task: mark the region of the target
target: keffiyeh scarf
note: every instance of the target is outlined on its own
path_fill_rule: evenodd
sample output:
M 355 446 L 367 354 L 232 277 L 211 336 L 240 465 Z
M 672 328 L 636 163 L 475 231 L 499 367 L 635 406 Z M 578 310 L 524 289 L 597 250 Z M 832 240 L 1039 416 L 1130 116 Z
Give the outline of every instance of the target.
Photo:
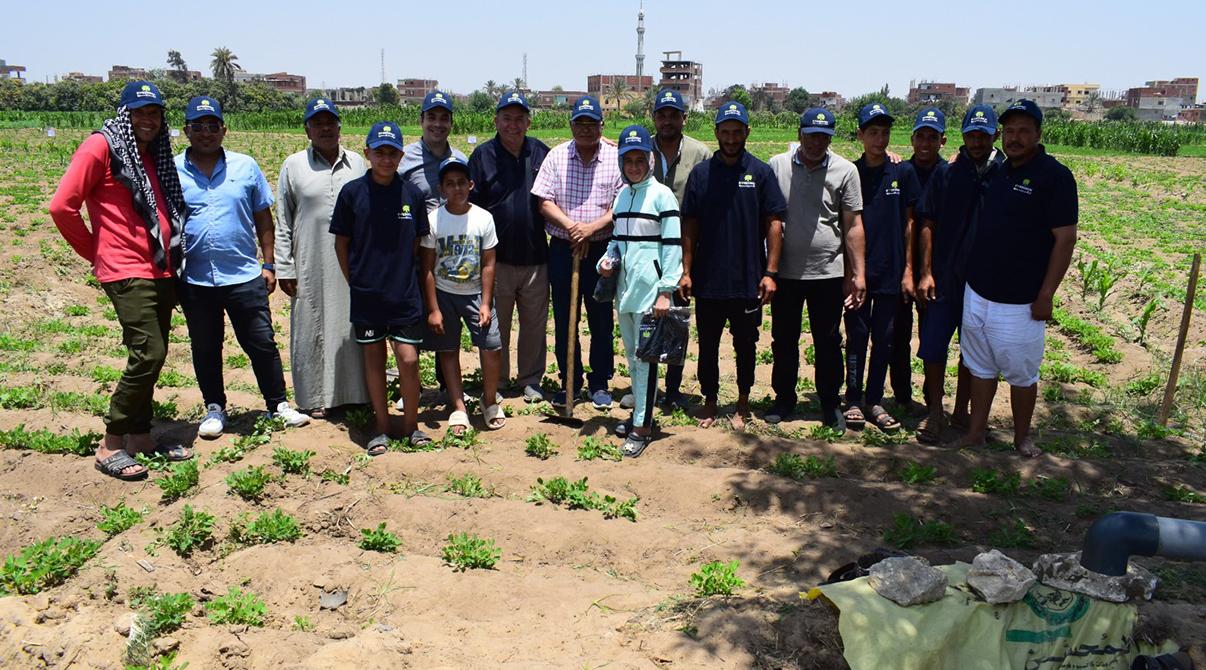
M 174 273 L 179 271 L 181 256 L 181 233 L 185 211 L 182 191 L 171 147 L 169 129 L 165 118 L 160 133 L 149 148 L 155 164 L 158 181 L 166 202 L 171 233 L 169 240 L 163 240 L 157 210 L 156 196 L 138 151 L 129 109 L 123 106 L 119 108 L 115 117 L 105 121 L 99 132 L 107 141 L 110 151 L 111 172 L 115 180 L 127 187 L 132 194 L 135 207 L 140 214 L 153 242 L 151 249 L 153 260 L 160 269 L 171 267 Z

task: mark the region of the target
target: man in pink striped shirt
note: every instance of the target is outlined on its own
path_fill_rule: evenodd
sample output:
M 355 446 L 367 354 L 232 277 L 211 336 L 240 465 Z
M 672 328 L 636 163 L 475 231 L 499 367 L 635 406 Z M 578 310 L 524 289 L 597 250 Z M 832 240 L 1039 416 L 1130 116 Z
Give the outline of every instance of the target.
M 178 444 L 155 444 L 150 437 L 153 391 L 166 357 L 171 315 L 176 302 L 175 273 L 179 268 L 179 241 L 184 209 L 182 193 L 173 159 L 161 94 L 152 83 L 137 80 L 124 88 L 117 114 L 79 146 L 50 204 L 50 214 L 64 238 L 80 256 L 91 263 L 95 275 L 112 302 L 123 330 L 123 340 L 128 350 L 127 366 L 113 393 L 105 422 L 106 434 L 96 453 L 96 468 L 104 474 L 124 480 L 145 479 L 148 470 L 133 459 L 133 454 L 159 452 L 172 461 L 191 459 L 192 451 Z M 79 210 L 86 206 L 91 226 L 86 226 Z
M 622 184 L 617 147 L 601 141 L 604 122 L 600 103 L 591 96 L 583 96 L 574 103 L 570 123 L 573 139 L 551 149 L 543 162 L 531 192 L 541 200 L 541 213 L 546 221 L 546 231 L 550 236 L 548 274 L 551 287 L 554 317 L 555 355 L 562 377 L 562 391 L 555 395 L 554 404 L 564 404 L 566 392 L 577 393 L 582 387 L 582 365 L 579 349 L 575 350 L 572 374 L 568 370 L 566 358 L 569 327 L 570 295 L 573 256 L 580 258 L 579 294 L 584 303 L 590 330 L 589 357 L 591 372 L 587 380 L 593 405 L 598 409 L 609 409 L 614 402 L 607 387 L 614 371 L 613 313 L 611 304 L 597 302 L 592 297 L 598 277 L 595 266 L 606 250 L 612 227 L 612 205 Z

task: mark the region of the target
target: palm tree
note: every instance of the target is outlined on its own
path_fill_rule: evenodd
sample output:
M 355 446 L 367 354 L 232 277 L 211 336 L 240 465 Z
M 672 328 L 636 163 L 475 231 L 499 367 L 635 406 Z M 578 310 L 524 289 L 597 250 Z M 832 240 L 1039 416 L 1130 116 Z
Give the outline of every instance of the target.
M 500 94 L 499 85 L 495 81 L 491 79 L 486 81 L 482 89 L 490 96 L 495 97 Z
M 1092 91 L 1087 94 L 1084 105 L 1087 112 L 1090 113 L 1094 112 L 1100 104 L 1101 96 L 1098 91 Z
M 187 80 L 187 66 L 180 52 L 173 49 L 168 52 L 167 62 L 171 68 L 170 73 L 173 79 L 182 83 Z
M 628 90 L 627 82 L 622 78 L 616 77 L 612 79 L 610 86 L 607 89 L 606 93 L 614 98 L 617 112 L 621 109 L 623 103 L 623 99 Z
M 517 77 L 513 80 L 512 85 L 514 90 L 522 92 L 522 91 L 526 90 L 526 83 L 521 77 Z
M 236 71 L 241 71 L 242 67 L 237 63 L 238 57 L 229 48 L 223 47 L 218 47 L 211 54 L 212 58 L 210 66 L 214 79 L 230 84 L 234 82 L 234 76 Z

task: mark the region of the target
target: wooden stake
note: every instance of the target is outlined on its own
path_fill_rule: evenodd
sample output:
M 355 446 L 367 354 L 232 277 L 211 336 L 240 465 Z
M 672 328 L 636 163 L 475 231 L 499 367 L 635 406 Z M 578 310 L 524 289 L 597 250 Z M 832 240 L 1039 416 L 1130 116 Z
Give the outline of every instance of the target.
M 1162 426 L 1167 426 L 1168 418 L 1174 398 L 1186 340 L 1188 333 L 1199 274 L 1201 255 L 1195 252 L 1192 264 L 1187 292 L 1170 372 L 1162 402 L 1157 415 L 1157 422 Z

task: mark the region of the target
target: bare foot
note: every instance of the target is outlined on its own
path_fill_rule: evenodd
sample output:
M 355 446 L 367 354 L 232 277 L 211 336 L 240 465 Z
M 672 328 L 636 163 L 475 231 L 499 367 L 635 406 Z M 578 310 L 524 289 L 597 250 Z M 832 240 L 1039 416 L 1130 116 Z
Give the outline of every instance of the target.
M 1019 454 L 1026 458 L 1033 458 L 1041 454 L 1042 452 L 1035 444 L 1032 439 L 1026 438 L 1020 443 L 1015 443 L 1015 448 Z
M 947 448 L 955 449 L 976 448 L 984 448 L 987 446 L 984 434 L 978 435 L 973 435 L 969 433 L 959 438 L 944 445 Z
M 717 411 L 717 407 L 715 401 L 707 401 L 701 411 L 698 423 L 699 427 L 704 429 L 709 428 L 713 425 L 716 419 Z
M 740 432 L 744 432 L 746 425 L 746 421 L 749 417 L 748 409 L 744 414 L 740 410 L 731 415 L 729 420 L 733 430 Z

